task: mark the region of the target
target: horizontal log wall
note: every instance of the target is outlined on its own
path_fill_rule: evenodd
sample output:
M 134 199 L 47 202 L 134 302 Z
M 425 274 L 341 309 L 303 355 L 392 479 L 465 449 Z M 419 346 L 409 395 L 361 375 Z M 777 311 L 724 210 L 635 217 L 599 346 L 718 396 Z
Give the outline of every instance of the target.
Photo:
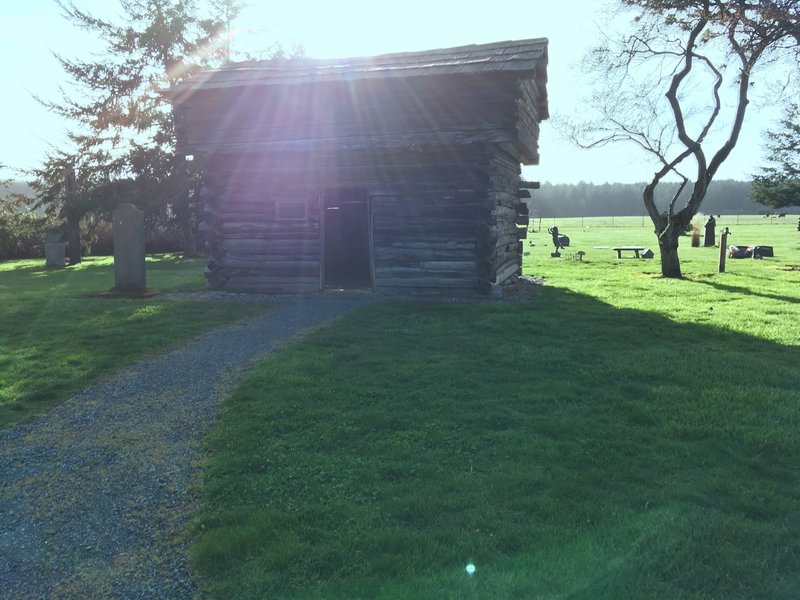
M 375 292 L 382 293 L 434 295 L 466 297 L 478 295 L 478 230 L 492 216 L 486 193 L 490 184 L 486 168 L 487 156 L 483 145 L 447 147 L 435 153 L 405 151 L 381 154 L 379 161 L 392 165 L 397 184 L 393 194 L 372 193 L 371 202 Z
M 483 145 L 472 147 L 451 147 L 435 153 L 405 151 L 306 159 L 307 169 L 296 170 L 300 159 L 283 156 L 227 156 L 212 162 L 207 169 L 215 195 L 213 232 L 218 238 L 212 258 L 214 280 L 222 289 L 273 292 L 309 292 L 319 290 L 321 265 L 320 200 L 326 189 L 341 187 L 366 189 L 369 198 L 373 259 L 373 286 L 377 293 L 461 296 L 477 296 L 480 277 L 479 234 L 495 216 L 494 197 L 489 195 L 490 180 L 488 170 L 492 160 Z M 280 203 L 304 202 L 308 209 L 304 219 L 277 219 Z M 388 183 L 387 164 L 394 183 Z M 515 218 L 509 208 L 507 218 Z
M 485 191 L 456 189 L 457 182 L 452 183 L 453 188 L 446 191 L 446 182 L 438 182 L 439 193 L 406 189 L 401 196 L 372 196 L 372 211 L 375 283 L 375 292 L 409 294 L 473 296 L 477 294 L 477 251 L 476 230 L 482 218 L 486 219 Z
M 211 266 L 219 286 L 229 290 L 294 293 L 319 291 L 321 276 L 321 198 L 325 190 L 338 187 L 366 189 L 370 205 L 374 291 L 381 293 L 463 296 L 498 293 L 505 282 L 521 272 L 522 244 L 528 217 L 519 198 L 520 164 L 511 147 L 479 146 L 445 148 L 436 153 L 402 151 L 307 158 L 305 171 L 297 166 L 301 158 L 288 156 L 245 156 L 221 158 L 209 166 L 216 202 L 211 208 L 213 248 Z M 281 219 L 279 213 L 294 217 Z
M 270 293 L 298 293 L 319 291 L 320 285 L 320 195 L 307 191 L 291 191 L 275 188 L 272 174 L 232 168 L 233 163 L 217 162 L 206 165 L 207 184 L 211 189 L 208 214 L 213 213 L 213 220 L 206 225 L 210 258 L 208 274 L 211 285 L 225 290 Z
M 520 163 L 538 164 L 539 121 L 547 116 L 546 95 L 541 76 L 539 84 L 510 72 L 317 82 L 198 91 L 174 105 L 179 150 L 194 155 L 206 172 L 204 232 L 210 257 L 207 273 L 211 285 L 233 290 L 275 292 L 309 292 L 319 290 L 323 268 L 321 199 L 326 190 L 353 188 L 365 190 L 369 199 L 372 278 L 376 292 L 466 295 L 497 292 L 505 281 L 521 270 L 521 240 L 525 235 L 528 214 L 519 207 Z
M 193 154 L 208 154 L 221 151 L 232 152 L 257 148 L 261 151 L 310 151 L 381 148 L 405 148 L 446 144 L 501 143 L 518 141 L 517 78 L 512 74 L 495 73 L 480 75 L 457 75 L 417 77 L 406 79 L 368 79 L 349 82 L 322 82 L 260 87 L 256 85 L 249 87 L 197 92 L 175 106 L 176 128 L 180 151 Z
M 517 118 L 516 123 L 517 145 L 520 161 L 527 165 L 539 164 L 539 151 L 538 142 L 540 117 L 538 107 L 541 102 L 540 93 L 534 81 L 529 79 L 521 79 L 518 83 L 518 88 L 516 104 L 516 112 Z
M 522 256 L 522 238 L 526 233 L 527 217 L 519 199 L 520 163 L 518 158 L 498 147 L 494 147 L 487 168 L 490 184 L 487 196 L 491 206 L 491 216 L 481 233 L 479 258 L 480 268 L 479 289 L 483 292 L 500 296 L 503 284 L 516 275 L 521 274 Z

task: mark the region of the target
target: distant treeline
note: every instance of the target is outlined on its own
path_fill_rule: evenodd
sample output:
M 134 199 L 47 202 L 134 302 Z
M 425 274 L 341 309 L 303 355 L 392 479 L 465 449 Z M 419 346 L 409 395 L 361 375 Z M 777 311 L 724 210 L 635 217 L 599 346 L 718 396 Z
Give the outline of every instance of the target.
M 14 181 L 9 182 L 8 192 L 15 193 L 27 196 L 32 197 L 34 196 L 34 192 L 30 185 L 26 182 Z
M 581 182 L 576 184 L 555 184 L 543 183 L 540 190 L 532 191 L 532 198 L 528 201 L 532 215 L 544 217 L 638 216 L 646 214 L 642 198 L 644 183 L 625 184 L 621 183 L 608 183 L 600 185 Z M 702 214 L 756 214 L 774 210 L 752 201 L 750 196 L 751 182 L 728 180 L 712 181 L 701 209 Z M 665 206 L 678 188 L 678 183 L 664 183 L 657 187 L 657 199 L 659 207 Z M 683 191 L 687 199 L 690 186 Z M 792 213 L 798 212 L 797 208 L 784 211 Z
M 642 200 L 643 183 L 607 183 L 600 185 L 581 182 L 576 184 L 557 184 L 543 183 L 541 189 L 532 191 L 532 198 L 528 201 L 532 215 L 545 217 L 637 216 L 646 214 Z M 761 214 L 775 210 L 752 201 L 750 196 L 751 182 L 728 180 L 712 181 L 701 209 L 702 214 Z M 33 197 L 33 191 L 27 183 L 12 180 L 0 193 L 17 193 Z M 660 207 L 664 205 L 677 189 L 678 183 L 666 183 L 659 186 L 657 197 Z M 780 211 L 792 214 L 800 213 L 800 207 L 790 207 Z

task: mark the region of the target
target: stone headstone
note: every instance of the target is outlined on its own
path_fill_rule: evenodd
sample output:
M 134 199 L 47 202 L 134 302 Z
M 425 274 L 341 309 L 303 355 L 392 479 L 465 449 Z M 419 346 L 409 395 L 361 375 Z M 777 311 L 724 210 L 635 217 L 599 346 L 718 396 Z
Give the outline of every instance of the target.
M 115 290 L 135 292 L 144 290 L 146 286 L 145 259 L 145 234 L 143 213 L 130 203 L 123 203 L 112 212 L 114 256 Z
M 65 245 L 62 241 L 62 234 L 57 232 L 47 232 L 46 234 L 44 247 L 45 255 L 46 267 L 55 267 L 62 268 L 66 266 Z
M 716 219 L 711 215 L 708 219 L 704 226 L 705 228 L 704 247 L 710 247 L 715 245 L 715 233 Z

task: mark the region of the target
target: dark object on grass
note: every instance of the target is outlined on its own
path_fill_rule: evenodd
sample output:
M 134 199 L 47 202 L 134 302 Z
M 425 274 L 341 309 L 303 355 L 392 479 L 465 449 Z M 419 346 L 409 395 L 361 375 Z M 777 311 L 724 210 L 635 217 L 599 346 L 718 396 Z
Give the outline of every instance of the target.
M 642 257 L 640 258 L 650 259 L 654 258 L 654 253 L 650 248 L 646 248 L 645 250 L 641 252 L 640 256 Z
M 731 258 L 755 258 L 760 259 L 766 257 L 774 257 L 773 246 L 758 246 L 738 247 L 732 245 L 728 247 L 728 256 Z
M 560 258 L 561 256 L 560 252 L 557 251 L 550 254 L 552 255 L 549 256 L 556 258 Z
M 713 247 L 715 244 L 715 232 L 716 220 L 712 214 L 708 219 L 704 226 L 705 230 L 704 245 L 706 247 Z
M 561 249 L 568 247 L 570 243 L 569 237 L 564 235 L 559 234 L 558 228 L 554 226 L 553 228 L 548 228 L 548 232 L 550 233 L 552 237 L 553 243 L 556 249 L 556 254 Z
M 734 245 L 728 246 L 728 256 L 731 258 L 750 258 L 752 255 L 752 250 L 749 248 L 739 247 Z

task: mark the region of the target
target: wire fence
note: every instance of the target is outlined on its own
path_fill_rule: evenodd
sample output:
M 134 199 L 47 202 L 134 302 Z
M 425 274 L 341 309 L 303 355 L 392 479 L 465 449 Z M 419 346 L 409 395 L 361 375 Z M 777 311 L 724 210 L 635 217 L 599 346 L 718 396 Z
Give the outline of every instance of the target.
M 648 216 L 619 216 L 597 217 L 545 217 L 531 216 L 529 228 L 537 231 L 555 226 L 562 228 L 612 227 L 631 228 L 653 228 L 652 222 Z M 764 224 L 781 225 L 790 222 L 797 223 L 798 214 L 788 214 L 784 216 L 774 215 L 757 215 L 727 215 L 715 216 L 718 227 L 737 225 L 759 225 Z M 707 217 L 701 215 L 701 226 Z

